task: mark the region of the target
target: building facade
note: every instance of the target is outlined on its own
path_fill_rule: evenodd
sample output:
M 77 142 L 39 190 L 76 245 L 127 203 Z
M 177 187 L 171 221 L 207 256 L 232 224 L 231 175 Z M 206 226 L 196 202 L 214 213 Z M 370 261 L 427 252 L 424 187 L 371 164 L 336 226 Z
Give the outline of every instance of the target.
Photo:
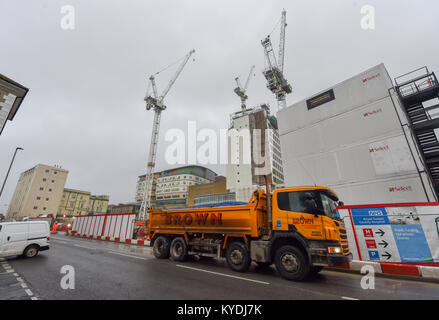
M 255 108 L 248 109 L 244 112 L 237 112 L 231 115 L 231 123 L 228 132 L 228 163 L 226 169 L 227 185 L 227 189 L 236 194 L 236 200 L 247 202 L 255 190 L 265 185 L 265 176 L 269 177 L 272 187 L 284 184 L 282 157 L 279 134 L 277 124 L 277 119 L 271 115 L 267 105 L 263 105 Z
M 380 64 L 357 75 L 279 111 L 278 115 L 286 185 L 291 186 L 316 185 L 326 185 L 334 189 L 344 203 L 350 205 L 375 203 L 422 202 L 435 201 L 434 193 L 418 152 L 397 95 L 392 89 L 393 83 L 384 65 Z
M 7 120 L 12 121 L 19 108 L 23 101 L 29 89 L 10 79 L 1 74 L 0 75 L 0 136 L 3 131 Z
M 88 214 L 103 214 L 107 212 L 109 200 L 109 196 L 105 195 L 91 195 L 89 203 Z
M 135 201 L 137 203 L 142 203 L 144 197 L 146 185 L 146 175 L 142 175 L 138 177 L 136 188 Z M 155 202 L 155 198 L 156 188 L 157 178 L 159 177 L 160 173 L 154 173 L 151 191 L 151 203 L 154 204 Z
M 154 178 L 151 199 L 151 204 L 156 207 L 173 207 L 186 206 L 190 186 L 207 183 L 215 181 L 216 173 L 209 169 L 198 165 L 191 165 L 162 171 L 154 174 Z M 145 176 L 143 175 L 138 178 L 135 201 L 139 203 L 143 201 L 145 189 Z
M 124 213 L 138 213 L 140 209 L 140 204 L 138 203 L 120 203 L 122 204 L 114 205 L 109 205 L 107 211 L 107 213 L 111 214 Z
M 58 210 L 58 216 L 68 216 L 68 217 L 81 215 L 92 214 L 99 214 L 106 213 L 108 209 L 109 196 L 100 196 L 92 195 L 89 191 L 85 191 L 65 188 L 63 192 L 62 196 Z
M 189 186 L 187 206 L 191 206 L 213 204 L 228 201 L 233 201 L 237 199 L 235 193 L 229 191 L 226 186 L 226 178 L 223 176 L 216 176 L 214 182 Z
M 21 173 L 19 180 L 16 187 L 6 216 L 11 219 L 26 217 L 35 217 L 41 215 L 51 215 L 56 216 L 62 196 L 68 173 L 66 169 L 39 164 L 34 167 Z
M 89 212 L 89 205 L 91 194 L 91 192 L 65 188 L 61 199 L 58 211 L 58 216 L 71 216 L 84 215 Z

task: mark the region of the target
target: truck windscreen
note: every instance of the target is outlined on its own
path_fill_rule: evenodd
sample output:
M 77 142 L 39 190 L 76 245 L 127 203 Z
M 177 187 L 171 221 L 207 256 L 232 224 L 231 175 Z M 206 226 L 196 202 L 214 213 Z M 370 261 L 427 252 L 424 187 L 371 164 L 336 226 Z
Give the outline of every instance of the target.
M 330 194 L 325 190 L 312 190 L 310 191 L 303 191 L 281 192 L 277 193 L 277 200 L 279 209 L 287 211 L 308 213 L 312 214 L 325 215 L 334 218 L 333 210 L 337 207 L 337 202 L 336 197 Z

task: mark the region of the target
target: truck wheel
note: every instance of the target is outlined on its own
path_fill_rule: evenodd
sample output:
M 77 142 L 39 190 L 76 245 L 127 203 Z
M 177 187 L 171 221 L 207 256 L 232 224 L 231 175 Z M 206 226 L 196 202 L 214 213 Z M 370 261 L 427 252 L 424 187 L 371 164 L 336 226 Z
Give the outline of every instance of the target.
M 31 246 L 26 247 L 23 253 L 23 257 L 28 258 L 32 258 L 36 256 L 38 254 L 39 250 L 38 251 L 38 246 L 34 245 L 29 245 Z
M 153 251 L 154 256 L 158 259 L 165 259 L 169 258 L 170 252 L 170 242 L 168 238 L 162 236 L 157 238 L 154 242 Z
M 186 260 L 187 256 L 187 246 L 185 241 L 184 238 L 178 237 L 172 240 L 170 247 L 170 255 L 172 260 L 175 261 L 182 262 Z
M 275 258 L 275 262 L 276 268 L 282 277 L 288 280 L 298 281 L 302 281 L 306 279 L 310 271 L 310 267 L 307 259 L 301 251 L 301 250 L 296 247 L 290 245 L 286 245 L 281 247 L 276 251 Z
M 229 267 L 234 271 L 243 272 L 247 271 L 250 265 L 251 261 L 249 253 L 245 246 L 242 242 L 233 242 L 228 248 L 226 254 L 226 259 Z

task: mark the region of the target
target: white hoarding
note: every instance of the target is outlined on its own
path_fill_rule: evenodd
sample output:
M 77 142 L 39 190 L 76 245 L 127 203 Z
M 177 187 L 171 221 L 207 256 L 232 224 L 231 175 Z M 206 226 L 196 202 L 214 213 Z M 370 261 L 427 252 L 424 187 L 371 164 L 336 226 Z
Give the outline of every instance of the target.
M 333 188 L 346 204 L 356 204 L 399 201 L 436 201 L 433 190 L 424 170 L 412 137 L 408 129 L 401 125 L 407 123 L 394 93 L 389 93 L 392 83 L 383 63 L 335 86 L 278 112 L 277 116 L 278 120 L 285 180 L 285 186 L 318 185 L 327 185 Z

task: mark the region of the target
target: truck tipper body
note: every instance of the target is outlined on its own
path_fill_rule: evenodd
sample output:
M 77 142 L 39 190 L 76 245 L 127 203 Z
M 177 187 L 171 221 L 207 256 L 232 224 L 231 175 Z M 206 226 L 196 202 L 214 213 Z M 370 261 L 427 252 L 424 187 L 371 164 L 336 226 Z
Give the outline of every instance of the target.
M 247 204 L 204 207 L 150 210 L 147 233 L 156 258 L 171 258 L 176 261 L 183 261 L 190 256 L 204 256 L 218 258 L 225 257 L 230 268 L 236 271 L 245 272 L 253 261 L 264 268 L 274 264 L 282 277 L 291 280 L 301 281 L 318 272 L 325 266 L 334 266 L 348 263 L 351 259 L 344 223 L 337 216 L 336 208 L 338 204 L 338 198 L 332 190 L 323 186 L 309 187 L 281 188 L 275 190 L 267 199 L 267 193 L 262 190 L 256 190 Z

